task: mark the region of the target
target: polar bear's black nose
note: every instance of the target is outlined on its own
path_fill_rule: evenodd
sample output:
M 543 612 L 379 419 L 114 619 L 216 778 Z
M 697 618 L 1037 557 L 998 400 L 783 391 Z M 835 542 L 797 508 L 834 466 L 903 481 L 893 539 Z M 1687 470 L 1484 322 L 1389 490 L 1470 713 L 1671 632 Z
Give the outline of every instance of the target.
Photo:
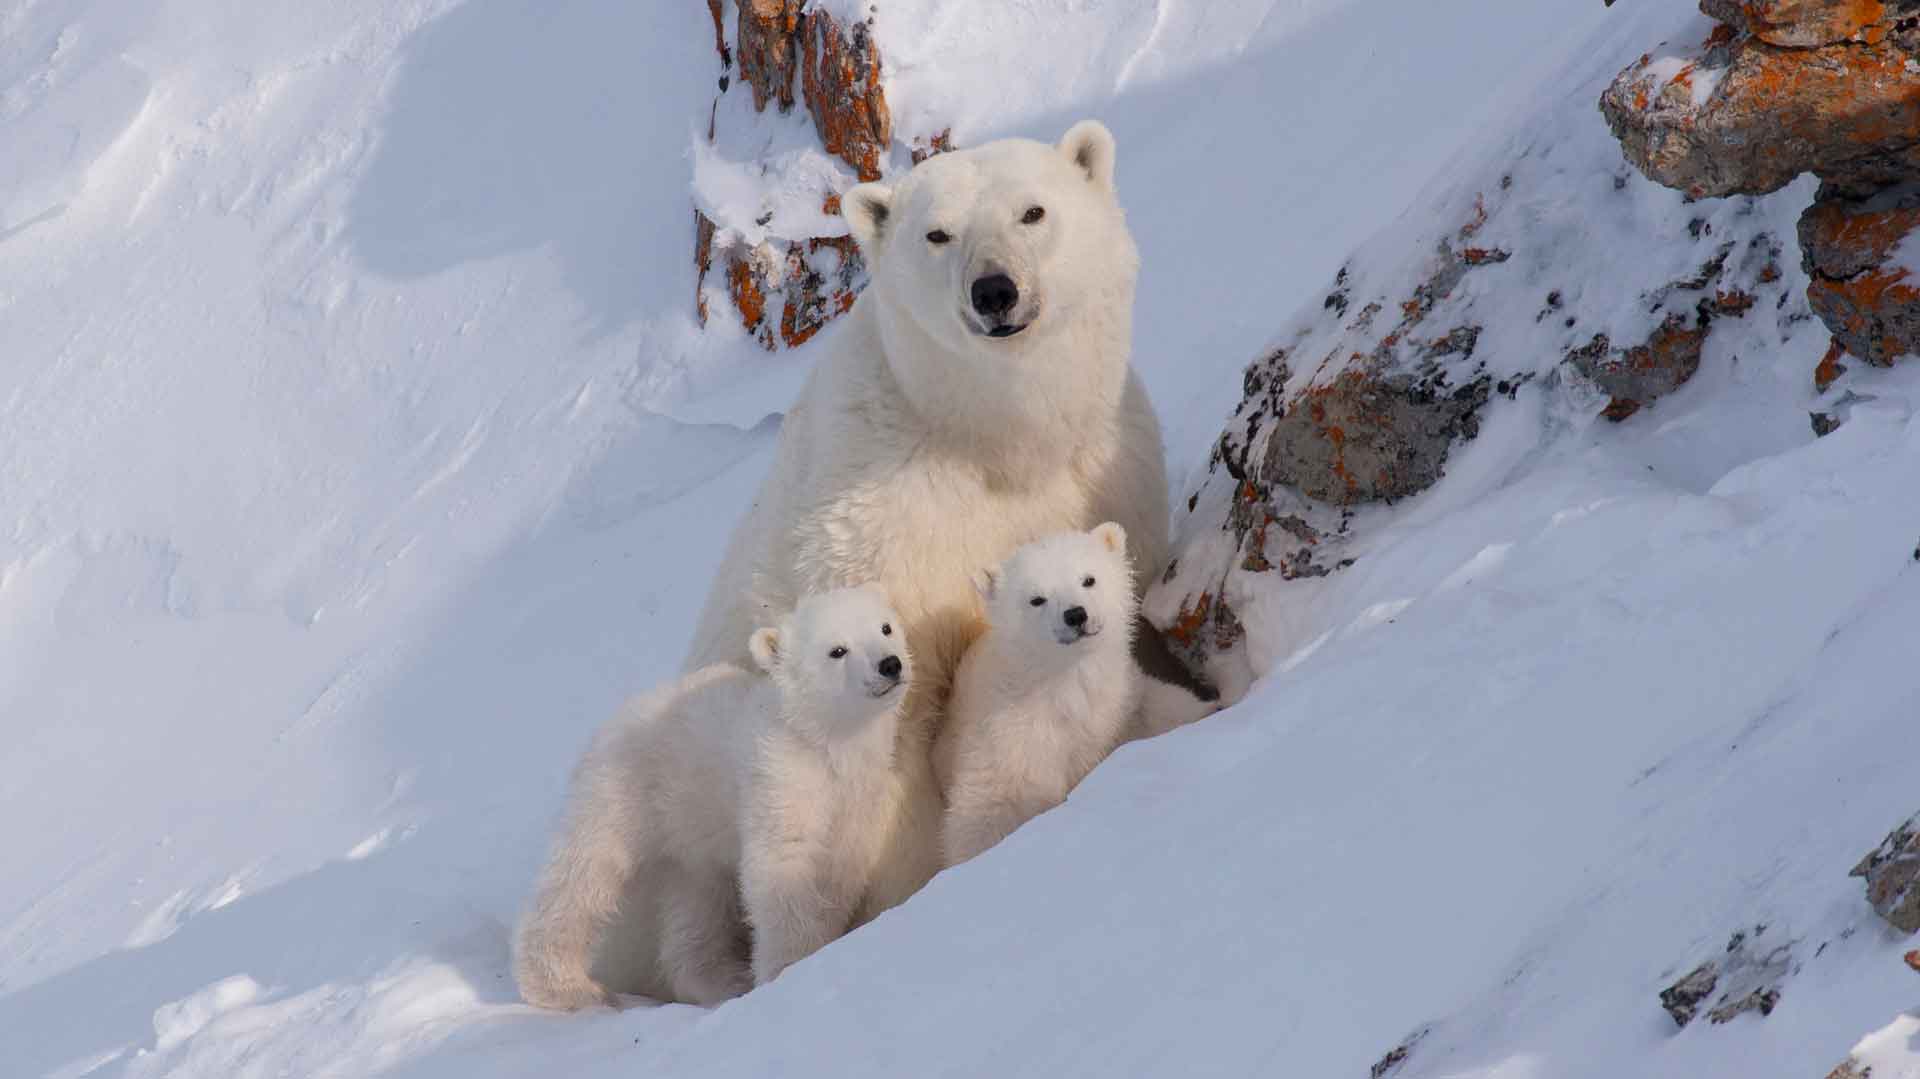
M 980 315 L 992 317 L 1005 314 L 1015 306 L 1019 298 L 1018 288 L 1010 277 L 1002 273 L 995 273 L 977 278 L 971 285 L 971 300 L 974 308 Z
M 1084 607 L 1076 606 L 1067 609 L 1062 614 L 1062 618 L 1067 627 L 1080 628 L 1087 622 L 1088 616 Z
M 900 675 L 902 668 L 902 661 L 895 655 L 888 655 L 878 663 L 878 672 L 884 677 L 891 679 L 897 679 Z

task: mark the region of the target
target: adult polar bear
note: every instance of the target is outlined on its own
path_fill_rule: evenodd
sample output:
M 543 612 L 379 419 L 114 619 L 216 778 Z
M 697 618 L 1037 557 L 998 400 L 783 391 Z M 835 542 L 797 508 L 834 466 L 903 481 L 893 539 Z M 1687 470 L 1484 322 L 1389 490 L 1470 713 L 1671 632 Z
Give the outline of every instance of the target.
M 696 633 L 688 669 L 723 661 L 745 662 L 749 635 L 811 593 L 873 582 L 885 588 L 902 619 L 917 672 L 900 725 L 889 850 L 866 904 L 866 916 L 900 903 L 938 871 L 941 802 L 928 757 L 954 669 L 985 623 L 972 576 L 1042 535 L 1115 521 L 1124 526 L 1143 584 L 1163 567 L 1168 545 L 1168 492 L 1159 422 L 1129 362 L 1137 254 L 1113 188 L 1115 141 L 1104 126 L 1088 120 L 1073 127 L 1056 146 L 1011 139 L 929 158 L 894 186 L 860 184 L 842 199 L 843 212 L 870 266 L 871 279 L 785 418 L 774 467 L 730 542 Z

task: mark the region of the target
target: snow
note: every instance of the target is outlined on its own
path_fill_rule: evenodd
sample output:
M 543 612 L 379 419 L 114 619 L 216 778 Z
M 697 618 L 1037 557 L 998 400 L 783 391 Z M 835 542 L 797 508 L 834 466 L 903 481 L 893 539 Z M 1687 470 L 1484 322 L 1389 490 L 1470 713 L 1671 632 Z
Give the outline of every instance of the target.
M 1810 373 L 1826 341 L 1805 315 L 1791 225 L 1809 191 L 1694 206 L 1625 172 L 1593 106 L 1601 82 L 1660 40 L 1693 40 L 1692 12 L 1496 0 L 1461 14 L 1420 0 L 881 4 L 875 20 L 902 139 L 950 127 L 959 146 L 1010 133 L 1052 138 L 1085 113 L 1115 128 L 1122 193 L 1145 258 L 1136 359 L 1162 413 L 1183 502 L 1240 390 L 1239 370 L 1289 327 L 1309 328 L 1338 267 L 1385 294 L 1417 278 L 1432 242 L 1510 167 L 1516 191 L 1480 241 L 1545 253 L 1485 270 L 1591 292 L 1622 339 L 1657 322 L 1621 276 L 1663 279 L 1698 264 L 1686 222 L 1781 239 L 1787 305 L 1714 338 L 1695 380 L 1623 426 L 1595 423 L 1592 391 L 1539 378 L 1496 411 L 1431 492 L 1369 516 L 1362 559 L 1344 573 L 1249 600 L 1261 679 L 1239 705 L 1194 727 L 1122 750 L 1063 806 L 762 990 L 710 1013 L 680 1006 L 554 1017 L 515 1003 L 506 950 L 578 750 L 622 697 L 675 671 L 725 536 L 763 474 L 785 400 L 834 331 L 773 357 L 721 320 L 703 332 L 693 318 L 690 205 L 756 201 L 816 225 L 805 184 L 771 189 L 751 172 L 768 155 L 849 180 L 796 136 L 802 117 L 749 119 L 728 93 L 712 150 L 701 139 L 718 68 L 703 7 L 604 0 L 42 1 L 0 7 L 0 720 L 10 748 L 0 759 L 0 1034 L 10 1074 L 80 1076 L 807 1074 L 1356 1074 L 1423 1029 L 1400 1076 L 1822 1076 L 1857 1045 L 1879 1076 L 1920 1074 L 1911 1013 L 1920 986 L 1846 870 L 1913 810 L 1920 523 L 1920 372 L 1850 365 L 1848 422 L 1816 441 Z M 1797 969 L 1772 1016 L 1675 1030 L 1656 994 L 1754 924 L 1795 943 Z M 1566 340 L 1491 276 L 1465 285 L 1503 372 L 1550 368 Z

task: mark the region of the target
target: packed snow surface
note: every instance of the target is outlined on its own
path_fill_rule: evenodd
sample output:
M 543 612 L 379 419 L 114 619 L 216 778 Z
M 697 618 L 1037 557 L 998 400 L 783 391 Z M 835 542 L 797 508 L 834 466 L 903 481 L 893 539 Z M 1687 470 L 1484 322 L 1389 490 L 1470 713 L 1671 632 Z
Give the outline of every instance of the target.
M 516 1003 L 506 949 L 579 749 L 621 698 L 674 672 L 726 534 L 763 473 L 795 375 L 835 337 L 777 356 L 693 314 L 690 208 L 696 199 L 785 198 L 701 144 L 718 68 L 703 6 L 618 0 L 14 0 L 0 4 L 0 826 L 0 1071 L 19 1076 L 1356 1075 L 1420 1032 L 1398 1076 L 1822 1076 L 1856 1047 L 1877 1078 L 1920 1075 L 1919 984 L 1846 870 L 1915 804 L 1920 717 L 1920 425 L 1916 368 L 1855 371 L 1842 428 L 1814 440 L 1810 373 L 1826 342 L 1799 310 L 1710 348 L 1696 381 L 1623 426 L 1600 423 L 1577 387 L 1532 383 L 1490 417 L 1435 490 L 1394 508 L 1356 566 L 1310 590 L 1272 594 L 1270 671 L 1234 709 L 1113 757 L 1062 807 L 760 991 L 710 1013 L 679 1006 L 558 1017 Z M 1601 81 L 1656 43 L 1700 33 L 1697 16 L 1659 6 L 1408 0 L 1092 0 L 1072 5 L 896 0 L 876 15 L 901 134 L 1054 136 L 1085 114 L 1116 130 L 1122 192 L 1144 256 L 1136 361 L 1162 411 L 1181 502 L 1239 391 L 1239 372 L 1357 249 L 1378 266 L 1424 254 L 1425 211 L 1499 175 L 1517 130 L 1567 145 L 1540 223 L 1560 228 L 1620 176 L 1642 202 L 1671 199 L 1602 154 Z M 1675 1029 L 1656 996 L 1744 928 L 1793 942 L 1796 969 L 1772 1015 Z M 1596 273 L 1675 237 L 1569 229 L 1558 274 Z M 1794 295 L 1799 186 L 1751 205 L 1774 221 Z M 765 121 L 766 150 L 812 170 L 798 118 Z

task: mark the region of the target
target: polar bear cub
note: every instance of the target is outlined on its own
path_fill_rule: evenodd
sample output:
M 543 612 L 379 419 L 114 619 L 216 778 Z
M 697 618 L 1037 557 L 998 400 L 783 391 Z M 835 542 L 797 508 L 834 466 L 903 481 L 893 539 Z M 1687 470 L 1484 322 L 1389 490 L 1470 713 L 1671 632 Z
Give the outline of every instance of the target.
M 1123 527 L 1110 521 L 1087 532 L 1065 532 L 1022 546 L 996 571 L 985 572 L 977 582 L 988 612 L 989 630 L 970 647 L 958 666 L 947 720 L 934 756 L 948 804 L 942 837 L 945 864 L 960 864 L 994 845 L 1029 819 L 1057 804 L 1122 741 L 1139 705 L 1140 676 L 1130 653 L 1137 605 Z
M 615 1002 L 628 990 L 709 1006 L 738 995 L 848 930 L 884 843 L 898 710 L 911 675 L 896 616 L 881 591 L 866 587 L 836 590 L 804 599 L 780 625 L 752 633 L 749 652 L 765 674 L 734 664 L 713 664 L 630 701 L 597 736 L 574 774 L 568 820 L 517 934 L 514 972 L 527 1002 L 560 1010 Z M 656 968 L 643 986 L 608 986 L 595 979 L 592 960 L 601 951 L 651 956 Z M 651 941 L 606 941 L 623 902 L 652 915 L 629 931 L 653 933 Z

